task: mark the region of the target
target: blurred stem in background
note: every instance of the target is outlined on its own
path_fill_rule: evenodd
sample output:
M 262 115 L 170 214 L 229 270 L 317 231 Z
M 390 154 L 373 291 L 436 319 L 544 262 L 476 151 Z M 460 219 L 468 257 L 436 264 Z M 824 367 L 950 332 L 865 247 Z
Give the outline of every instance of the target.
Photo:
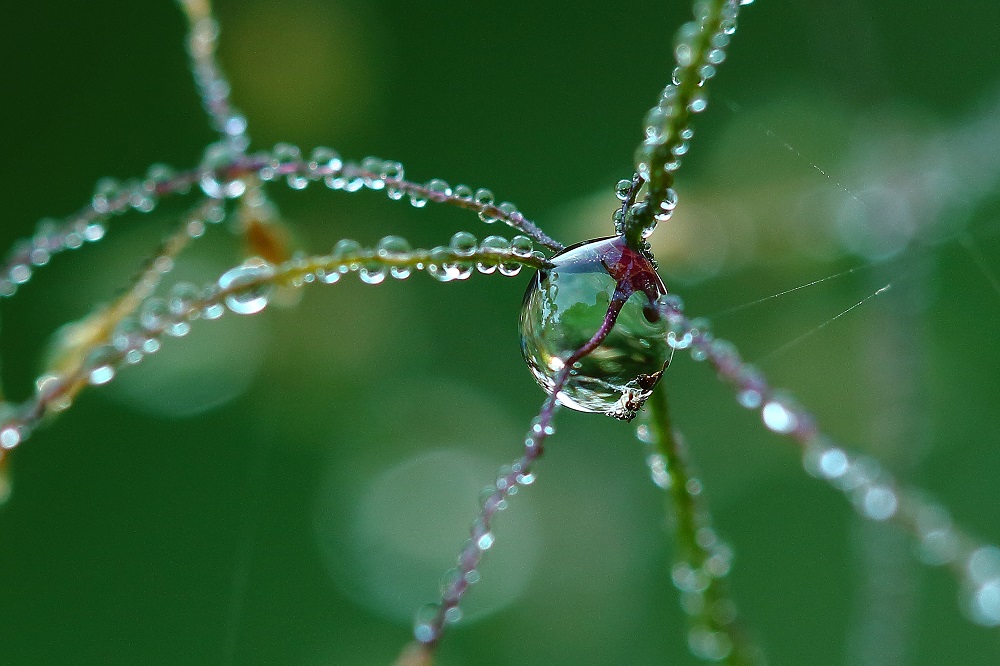
M 665 383 L 659 382 L 647 403 L 648 423 L 639 425 L 638 436 L 651 450 L 647 457 L 653 481 L 667 492 L 665 504 L 668 519 L 674 526 L 675 563 L 670 576 L 681 594 L 681 604 L 689 619 L 688 645 L 694 655 L 707 661 L 724 662 L 733 666 L 749 666 L 765 663 L 759 646 L 755 645 L 738 619 L 737 606 L 731 596 L 725 577 L 730 573 L 732 554 L 729 548 L 714 531 L 702 484 L 693 474 L 686 446 L 680 434 L 672 427 Z

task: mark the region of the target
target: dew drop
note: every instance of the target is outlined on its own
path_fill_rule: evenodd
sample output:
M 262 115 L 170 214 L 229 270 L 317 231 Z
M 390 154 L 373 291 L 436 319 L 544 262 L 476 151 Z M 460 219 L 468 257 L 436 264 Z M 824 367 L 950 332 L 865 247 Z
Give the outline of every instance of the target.
M 898 506 L 898 499 L 894 491 L 890 488 L 883 486 L 874 486 L 867 489 L 864 493 L 861 502 L 861 508 L 864 516 L 876 521 L 883 521 L 889 519 L 896 513 Z
M 115 372 L 114 368 L 110 365 L 102 365 L 91 370 L 88 376 L 88 380 L 91 385 L 102 385 L 108 383 L 113 379 Z
M 269 282 L 275 275 L 274 267 L 269 263 L 258 258 L 252 258 L 243 264 L 224 273 L 218 280 L 218 288 L 225 291 L 240 290 L 225 296 L 225 304 L 234 313 L 247 315 L 259 313 L 267 306 L 272 286 Z M 256 285 L 251 288 L 241 289 L 250 285 Z
M 9 424 L 0 429 L 0 447 L 9 450 L 14 448 L 20 443 L 22 439 L 20 431 L 15 425 Z
M 971 582 L 977 585 L 996 578 L 1000 578 L 1000 549 L 995 546 L 983 546 L 978 548 L 969 555 L 966 565 L 966 575 Z
M 531 256 L 534 250 L 534 247 L 532 239 L 524 235 L 516 235 L 510 241 L 511 251 L 514 256 L 521 258 L 527 258 Z
M 703 92 L 697 92 L 692 98 L 688 106 L 689 111 L 692 113 L 700 113 L 706 110 L 708 105 L 707 97 L 705 96 Z
M 25 264 L 14 264 L 9 270 L 8 274 L 11 281 L 17 285 L 22 285 L 28 282 L 32 275 L 31 268 Z
M 491 532 L 487 532 L 477 538 L 476 544 L 479 549 L 484 551 L 490 549 L 495 542 L 495 538 Z
M 471 256 L 478 250 L 478 242 L 475 236 L 469 232 L 459 231 L 452 236 L 450 246 L 456 255 L 464 257 Z
M 733 646 L 731 640 L 725 633 L 713 630 L 705 626 L 691 628 L 688 637 L 688 643 L 692 653 L 696 656 L 707 661 L 719 662 L 725 660 L 731 654 Z
M 227 143 L 220 142 L 207 146 L 201 165 L 201 174 L 199 183 L 205 195 L 213 199 L 232 198 L 238 198 L 246 192 L 246 183 L 238 177 L 230 177 L 229 172 L 242 156 Z
M 214 320 L 219 318 L 224 314 L 225 310 L 224 306 L 222 304 L 209 302 L 202 308 L 201 317 L 206 320 Z
M 516 478 L 519 485 L 525 486 L 533 484 L 536 478 L 534 474 L 530 473 L 519 473 Z
M 312 152 L 307 166 L 307 170 L 310 176 L 314 179 L 318 179 L 322 178 L 329 187 L 331 182 L 339 173 L 344 165 L 338 153 L 334 150 L 330 148 L 320 146 L 315 148 Z
M 139 321 L 143 329 L 153 334 L 160 333 L 169 321 L 169 310 L 166 301 L 161 298 L 149 298 L 143 305 L 140 312 Z
M 427 183 L 426 187 L 430 194 L 430 198 L 436 201 L 443 201 L 452 195 L 452 190 L 446 181 L 439 179 L 432 179 Z
M 414 620 L 414 636 L 416 640 L 422 643 L 429 643 L 437 639 L 440 634 L 440 630 L 436 625 L 441 608 L 439 604 L 428 604 L 419 609 Z
M 474 195 L 474 202 L 482 207 L 478 215 L 483 222 L 488 223 L 494 223 L 499 219 L 494 208 L 495 199 L 492 191 L 484 188 L 479 188 Z
M 195 304 L 199 301 L 201 294 L 200 289 L 191 283 L 181 282 L 176 284 L 171 288 L 168 300 L 168 308 L 170 313 L 175 316 L 188 318 L 197 317 L 198 313 L 194 309 Z
M 495 252 L 499 253 L 509 251 L 510 247 L 509 241 L 505 238 L 498 236 L 492 235 L 485 238 L 481 245 L 480 250 L 491 253 Z M 482 274 L 490 274 L 497 270 L 498 264 L 496 260 L 490 259 L 477 261 L 476 267 Z
M 838 448 L 832 448 L 825 451 L 820 455 L 818 463 L 818 468 L 822 476 L 827 479 L 836 479 L 841 477 L 848 471 L 849 465 L 849 461 L 844 451 Z
M 413 207 L 417 208 L 421 208 L 425 207 L 428 201 L 427 197 L 414 190 L 410 192 L 410 202 Z
M 404 261 L 408 259 L 411 251 L 411 248 L 407 240 L 398 236 L 386 236 L 378 243 L 376 251 L 379 258 L 389 261 Z M 405 279 L 410 276 L 412 269 L 406 265 L 395 265 L 390 267 L 389 271 L 391 276 L 396 279 Z
M 452 250 L 441 246 L 437 246 L 430 251 L 427 272 L 435 279 L 442 282 L 447 282 L 458 278 L 457 272 L 452 257 Z
M 122 186 L 118 181 L 112 178 L 102 178 L 97 182 L 93 196 L 91 205 L 95 212 L 99 214 L 104 214 L 110 212 L 114 201 L 121 194 Z
M 361 163 L 362 179 L 365 186 L 372 190 L 378 191 L 384 189 L 386 185 L 385 181 L 382 177 L 385 161 L 376 157 L 365 157 Z
M 292 166 L 296 167 L 286 175 L 287 184 L 293 189 L 298 190 L 304 189 L 309 183 L 308 178 L 299 172 L 297 166 L 302 160 L 301 150 L 295 145 L 287 143 L 278 143 L 273 147 L 272 152 L 273 159 L 280 165 L 285 166 Z
M 535 380 L 550 394 L 567 360 L 594 336 L 604 322 L 618 284 L 622 285 L 624 302 L 613 326 L 601 344 L 590 354 L 580 359 L 557 397 L 560 403 L 578 411 L 602 413 L 629 420 L 648 396 L 665 367 L 669 350 L 664 339 L 665 323 L 651 304 L 666 291 L 648 258 L 628 247 L 619 236 L 574 245 L 551 259 L 552 267 L 536 273 L 526 292 L 520 320 L 522 354 Z
M 797 418 L 794 412 L 782 402 L 777 400 L 773 400 L 765 404 L 762 410 L 762 419 L 766 427 L 779 434 L 789 434 L 794 430 L 797 424 Z
M 364 265 L 358 270 L 358 275 L 362 282 L 367 284 L 376 285 L 384 282 L 387 273 L 383 264 L 373 262 Z
M 339 281 L 341 275 L 340 272 L 335 269 L 328 271 L 324 269 L 318 269 L 316 272 L 316 276 L 319 281 L 325 284 L 333 284 Z
M 1000 626 L 1000 578 L 992 578 L 973 589 L 969 603 L 969 610 L 972 620 L 981 625 L 992 627 Z

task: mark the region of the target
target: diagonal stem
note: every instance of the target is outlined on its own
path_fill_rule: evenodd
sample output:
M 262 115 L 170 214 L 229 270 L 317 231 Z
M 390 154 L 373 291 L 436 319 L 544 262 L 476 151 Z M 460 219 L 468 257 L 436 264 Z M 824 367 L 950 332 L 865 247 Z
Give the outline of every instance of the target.
M 496 514 L 505 508 L 509 497 L 517 493 L 519 489 L 534 482 L 533 465 L 542 454 L 544 440 L 555 432 L 552 422 L 559 403 L 557 398 L 575 371 L 574 365 L 599 347 L 610 332 L 629 293 L 628 285 L 619 284 L 600 326 L 590 339 L 567 358 L 563 367 L 556 376 L 551 390 L 525 439 L 523 454 L 511 465 L 502 469 L 495 482 L 493 491 L 484 499 L 479 516 L 474 520 L 468 540 L 457 558 L 458 566 L 447 573 L 440 602 L 428 605 L 418 613 L 413 635 L 419 645 L 407 645 L 397 662 L 397 666 L 410 663 L 416 656 L 428 661 L 442 638 L 447 624 L 457 622 L 461 617 L 460 603 L 471 585 L 479 579 L 478 569 L 484 552 L 493 546 L 492 521 Z

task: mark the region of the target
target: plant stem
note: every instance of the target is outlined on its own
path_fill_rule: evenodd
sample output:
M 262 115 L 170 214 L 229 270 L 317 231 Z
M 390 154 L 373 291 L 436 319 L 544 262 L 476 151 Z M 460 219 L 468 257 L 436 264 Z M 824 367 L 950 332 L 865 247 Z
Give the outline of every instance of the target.
M 685 445 L 680 435 L 671 425 L 667 393 L 664 383 L 659 382 L 648 401 L 648 437 L 644 437 L 655 451 L 648 459 L 655 482 L 667 491 L 666 508 L 668 516 L 673 519 L 676 550 L 676 562 L 671 573 L 674 583 L 682 591 L 682 606 L 690 619 L 688 641 L 691 652 L 703 659 L 738 666 L 748 666 L 762 662 L 760 649 L 753 643 L 737 619 L 736 606 L 730 595 L 725 579 L 731 569 L 731 550 L 716 535 L 702 490 L 702 483 L 693 476 Z

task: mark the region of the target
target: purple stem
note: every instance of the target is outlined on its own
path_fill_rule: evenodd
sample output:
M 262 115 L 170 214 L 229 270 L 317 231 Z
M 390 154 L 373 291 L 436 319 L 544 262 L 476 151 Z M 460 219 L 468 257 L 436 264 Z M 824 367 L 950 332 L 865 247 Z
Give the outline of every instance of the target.
M 311 165 L 306 160 L 294 160 L 277 163 L 266 155 L 238 156 L 229 163 L 213 169 L 199 168 L 182 171 L 166 179 L 154 183 L 135 181 L 107 202 L 98 210 L 92 204 L 84 207 L 51 230 L 37 234 L 34 238 L 17 243 L 0 268 L 0 280 L 6 278 L 10 283 L 10 289 L 0 292 L 0 297 L 13 295 L 18 285 L 27 280 L 33 267 L 32 253 L 38 249 L 45 250 L 49 256 L 81 246 L 82 242 L 69 242 L 70 238 L 79 237 L 81 229 L 127 212 L 137 195 L 160 197 L 185 193 L 205 177 L 225 182 L 252 175 L 258 177 L 267 169 L 277 176 L 304 175 L 315 179 L 341 176 L 361 178 L 368 182 L 379 181 L 390 187 L 433 201 L 447 204 L 495 217 L 553 251 L 561 251 L 565 246 L 550 237 L 519 212 L 507 213 L 492 204 L 483 204 L 453 195 L 429 190 L 426 186 L 402 179 L 384 179 L 379 175 L 349 162 L 340 167 L 327 164 Z M 24 273 L 24 279 L 15 278 Z
M 418 623 L 415 632 L 416 639 L 430 650 L 434 649 L 443 636 L 445 625 L 457 617 L 456 610 L 469 587 L 478 577 L 478 568 L 483 554 L 493 543 L 491 527 L 493 517 L 506 506 L 506 500 L 518 487 L 530 485 L 535 480 L 530 468 L 542 454 L 544 440 L 555 431 L 551 425 L 558 403 L 558 396 L 574 371 L 574 365 L 597 348 L 611 331 L 624 303 L 632 292 L 631 286 L 624 281 L 618 284 L 601 325 L 589 341 L 576 350 L 566 361 L 526 438 L 524 452 L 514 463 L 497 478 L 494 490 L 483 502 L 480 514 L 473 522 L 469 539 L 459 555 L 457 568 L 445 587 L 436 614 L 425 623 Z

